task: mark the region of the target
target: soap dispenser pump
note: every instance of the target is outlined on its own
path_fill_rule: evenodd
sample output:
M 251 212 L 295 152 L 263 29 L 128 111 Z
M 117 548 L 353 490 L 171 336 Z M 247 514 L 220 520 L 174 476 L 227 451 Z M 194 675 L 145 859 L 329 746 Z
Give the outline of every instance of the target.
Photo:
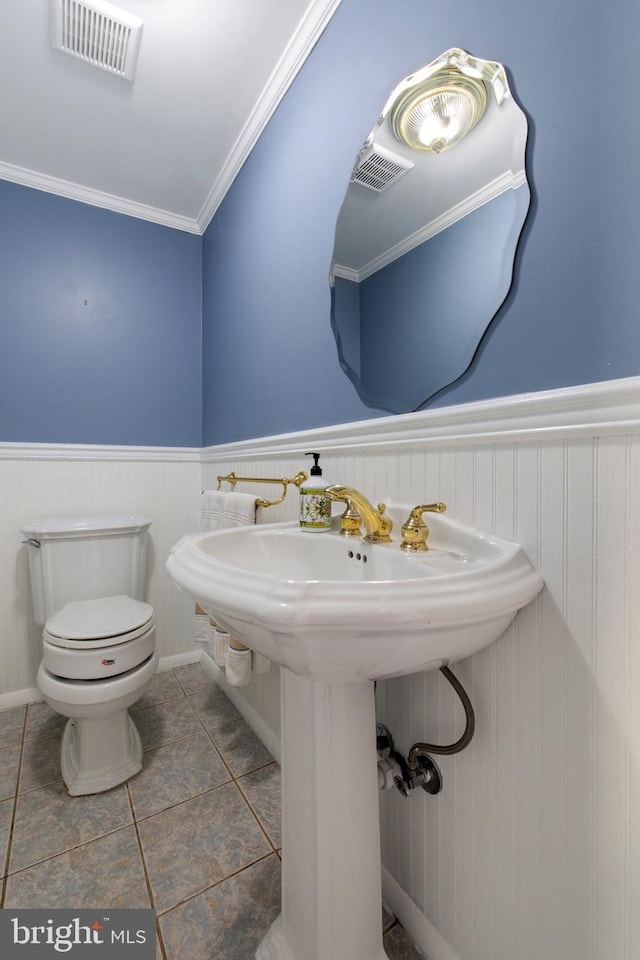
M 300 527 L 305 530 L 322 532 L 331 529 L 331 498 L 324 493 L 328 484 L 322 479 L 322 470 L 319 464 L 320 453 L 308 453 L 304 455 L 314 457 L 314 464 L 310 470 L 311 477 L 300 486 Z

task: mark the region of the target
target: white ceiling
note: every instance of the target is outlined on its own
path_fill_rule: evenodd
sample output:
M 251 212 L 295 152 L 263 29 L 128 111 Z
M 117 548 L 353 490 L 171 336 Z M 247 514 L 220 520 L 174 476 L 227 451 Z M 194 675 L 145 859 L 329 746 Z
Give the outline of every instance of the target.
M 243 162 L 340 0 L 115 0 L 115 5 L 141 18 L 144 24 L 137 70 L 133 83 L 51 48 L 49 36 L 50 0 L 0 0 L 0 177 L 195 233 L 202 234 Z
M 368 138 L 376 149 L 381 148 L 397 159 L 411 162 L 412 168 L 380 194 L 356 183 L 350 185 L 338 217 L 333 271 L 337 275 L 360 281 L 505 191 L 518 188 L 526 182 L 525 159 L 528 120 L 510 94 L 499 107 L 492 95 L 482 120 L 454 149 L 440 154 L 420 153 L 403 144 L 392 131 L 389 114 L 374 127 Z

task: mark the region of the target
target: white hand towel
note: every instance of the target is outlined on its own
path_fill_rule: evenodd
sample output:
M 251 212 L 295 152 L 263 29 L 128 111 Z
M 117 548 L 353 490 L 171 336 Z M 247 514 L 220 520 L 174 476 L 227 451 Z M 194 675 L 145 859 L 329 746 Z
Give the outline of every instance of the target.
M 244 493 L 207 490 L 203 492 L 201 500 L 201 528 L 206 531 L 222 530 L 241 525 L 249 525 L 255 523 L 256 515 L 256 496 Z

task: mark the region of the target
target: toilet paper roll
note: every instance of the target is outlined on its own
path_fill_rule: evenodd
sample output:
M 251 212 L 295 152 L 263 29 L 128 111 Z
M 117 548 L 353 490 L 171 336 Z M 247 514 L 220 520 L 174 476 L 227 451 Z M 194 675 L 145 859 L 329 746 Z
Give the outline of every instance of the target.
M 194 614 L 193 620 L 194 624 L 193 633 L 195 641 L 207 641 L 209 633 L 209 619 L 206 615 L 198 614 Z
M 229 634 L 215 629 L 211 630 L 210 644 L 212 652 L 212 656 L 215 664 L 222 668 L 226 665 L 229 638 Z
M 234 686 L 242 686 L 246 685 L 250 682 L 251 674 L 251 652 L 249 649 L 237 650 L 228 645 L 225 668 L 226 676 L 229 683 Z
M 253 652 L 252 657 L 252 670 L 257 674 L 264 674 L 270 671 L 271 661 L 266 657 L 261 654 Z

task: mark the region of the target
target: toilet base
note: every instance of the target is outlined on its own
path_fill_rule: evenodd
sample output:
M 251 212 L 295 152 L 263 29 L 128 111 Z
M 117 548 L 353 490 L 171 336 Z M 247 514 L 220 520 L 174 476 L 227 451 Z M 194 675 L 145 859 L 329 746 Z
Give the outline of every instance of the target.
M 142 766 L 142 747 L 139 734 L 127 710 L 138 701 L 148 689 L 158 664 L 158 658 L 155 650 L 148 660 L 124 674 L 101 681 L 70 680 L 50 674 L 42 661 L 37 676 L 38 686 L 51 709 L 69 718 L 63 734 L 61 746 L 61 769 L 63 779 L 70 795 L 78 796 L 106 791 L 122 783 L 139 772 Z
M 104 792 L 126 781 L 142 769 L 142 745 L 138 731 L 126 708 L 121 709 L 109 716 L 74 718 L 68 720 L 63 735 L 61 745 L 61 767 L 62 777 L 70 796 L 79 796 Z

